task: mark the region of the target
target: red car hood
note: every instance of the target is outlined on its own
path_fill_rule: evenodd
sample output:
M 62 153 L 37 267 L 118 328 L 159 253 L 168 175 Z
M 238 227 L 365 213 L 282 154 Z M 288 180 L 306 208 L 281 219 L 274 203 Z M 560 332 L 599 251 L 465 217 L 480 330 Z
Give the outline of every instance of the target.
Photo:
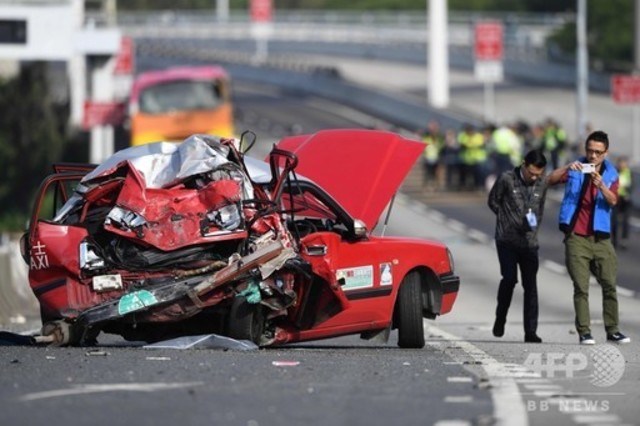
M 372 230 L 381 214 L 415 162 L 424 150 L 425 143 L 407 139 L 392 132 L 365 130 L 323 130 L 311 135 L 303 135 L 284 138 L 277 144 L 278 148 L 295 153 L 300 161 L 296 171 L 319 184 L 339 202 L 351 216 L 364 221 L 368 229 Z

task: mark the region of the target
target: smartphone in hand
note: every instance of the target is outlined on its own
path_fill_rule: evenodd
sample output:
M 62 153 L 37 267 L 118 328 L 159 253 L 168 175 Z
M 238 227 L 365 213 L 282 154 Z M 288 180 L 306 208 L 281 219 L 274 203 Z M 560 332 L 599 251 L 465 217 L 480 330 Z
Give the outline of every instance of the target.
M 589 163 L 582 163 L 581 166 L 581 172 L 587 174 L 588 174 L 592 173 L 596 171 L 595 164 Z

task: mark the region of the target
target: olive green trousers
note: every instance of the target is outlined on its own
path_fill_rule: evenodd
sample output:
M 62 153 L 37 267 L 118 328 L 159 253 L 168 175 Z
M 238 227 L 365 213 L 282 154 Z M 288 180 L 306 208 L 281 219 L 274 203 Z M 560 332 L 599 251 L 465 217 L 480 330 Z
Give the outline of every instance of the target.
M 615 333 L 619 331 L 619 314 L 616 288 L 617 272 L 617 257 L 610 239 L 603 239 L 597 240 L 594 236 L 584 237 L 570 233 L 564 241 L 566 266 L 574 287 L 574 295 L 575 325 L 579 336 L 590 332 L 589 287 L 589 280 L 592 273 L 602 289 L 603 303 L 603 322 L 607 333 Z

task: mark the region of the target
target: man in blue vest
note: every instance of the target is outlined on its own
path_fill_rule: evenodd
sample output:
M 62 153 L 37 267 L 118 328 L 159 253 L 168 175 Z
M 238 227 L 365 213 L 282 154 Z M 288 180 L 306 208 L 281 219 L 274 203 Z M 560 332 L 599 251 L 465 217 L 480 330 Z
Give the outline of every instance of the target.
M 565 183 L 565 192 L 560 209 L 559 220 L 560 229 L 565 233 L 565 262 L 574 287 L 575 324 L 581 345 L 595 345 L 595 340 L 591 334 L 589 303 L 588 296 L 590 276 L 592 272 L 603 290 L 603 317 L 608 343 L 627 343 L 631 340 L 620 332 L 618 306 L 616 287 L 617 273 L 617 257 L 611 241 L 611 211 L 618 201 L 619 177 L 614 165 L 606 159 L 609 147 L 608 135 L 602 131 L 594 131 L 587 138 L 585 144 L 586 155 L 574 162 L 553 171 L 549 177 L 549 184 Z

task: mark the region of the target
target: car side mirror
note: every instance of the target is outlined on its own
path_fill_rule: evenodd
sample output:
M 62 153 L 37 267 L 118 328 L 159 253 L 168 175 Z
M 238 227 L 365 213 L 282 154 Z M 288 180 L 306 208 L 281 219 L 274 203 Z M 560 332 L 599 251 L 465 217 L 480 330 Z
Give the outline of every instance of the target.
M 28 245 L 29 245 L 29 233 L 28 231 L 24 233 L 23 233 L 19 241 L 20 252 L 21 256 L 25 262 L 29 267 L 30 263 L 30 249 Z
M 361 238 L 366 236 L 368 231 L 366 225 L 363 221 L 359 219 L 355 219 L 354 222 L 354 233 L 356 237 Z

